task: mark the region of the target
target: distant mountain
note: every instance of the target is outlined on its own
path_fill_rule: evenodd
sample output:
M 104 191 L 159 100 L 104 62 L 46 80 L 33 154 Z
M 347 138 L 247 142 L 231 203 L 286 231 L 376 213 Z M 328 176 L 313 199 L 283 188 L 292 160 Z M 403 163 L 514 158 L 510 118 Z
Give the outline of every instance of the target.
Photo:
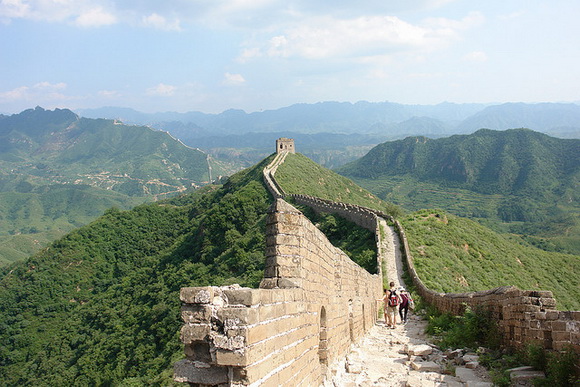
M 81 118 L 69 110 L 48 111 L 38 107 L 0 120 L 0 159 L 12 168 L 9 176 L 33 177 L 60 183 L 83 183 L 131 195 L 181 191 L 193 185 L 209 182 L 209 167 L 206 154 L 197 149 L 188 148 L 166 133 L 143 127 L 125 125 L 113 120 Z
M 206 114 L 197 112 L 179 113 L 162 113 L 146 114 L 123 108 L 106 108 L 77 110 L 84 117 L 119 119 L 129 123 L 135 123 L 161 127 L 173 133 L 169 122 L 189 123 L 210 132 L 214 135 L 239 134 L 250 132 L 270 132 L 289 131 L 303 133 L 329 132 L 334 133 L 372 133 L 373 126 L 399 123 L 417 117 L 429 117 L 440 121 L 457 123 L 483 109 L 487 105 L 477 104 L 460 104 L 444 103 L 437 105 L 406 105 L 388 102 L 374 103 L 362 101 L 356 103 L 340 102 L 322 102 L 314 104 L 297 104 L 275 110 L 247 113 L 242 110 L 231 109 L 218 114 Z
M 188 286 L 217 286 L 238 283 L 244 286 L 258 286 L 264 272 L 267 211 L 273 200 L 263 183 L 262 170 L 274 157 L 269 157 L 257 165 L 235 174 L 222 186 L 207 186 L 191 194 L 156 203 L 145 204 L 128 211 L 111 210 L 90 224 L 70 233 L 29 259 L 0 269 L 0 379 L 6 386 L 35 385 L 62 386 L 108 385 L 113 386 L 172 386 L 172 364 L 183 356 L 183 346 L 179 343 L 180 313 L 179 289 Z M 575 310 L 579 302 L 578 276 L 574 272 L 577 257 L 542 251 L 513 242 L 469 221 L 439 213 L 420 212 L 403 218 L 410 245 L 416 255 L 416 266 L 420 276 L 435 289 L 481 290 L 511 283 L 526 289 L 552 289 L 563 309 Z M 279 182 L 286 191 L 314 195 L 384 209 L 391 207 L 348 180 L 329 171 L 298 154 L 291 154 L 278 170 Z M 357 230 L 333 217 L 324 222 L 333 234 L 348 238 Z
M 129 208 L 139 203 L 207 184 L 210 179 L 210 171 L 216 176 L 224 173 L 223 168 L 202 151 L 188 147 L 167 133 L 140 126 L 129 126 L 113 120 L 81 118 L 68 109 L 45 110 L 38 107 L 10 116 L 0 116 L 0 220 L 0 264 L 23 258 L 56 237 L 94 219 L 112 206 Z
M 340 102 L 324 102 L 313 104 L 297 104 L 278 109 L 249 113 L 239 110 L 231 109 L 218 114 L 206 114 L 198 112 L 177 113 L 173 112 L 146 114 L 131 109 L 110 107 L 106 108 L 78 110 L 85 117 L 118 119 L 123 122 L 150 126 L 155 129 L 167 131 L 187 145 L 200 148 L 214 156 L 239 165 L 250 166 L 270 154 L 272 140 L 279 137 L 290 137 L 295 139 L 300 151 L 317 162 L 329 168 L 335 168 L 360 157 L 373 146 L 385 141 L 401 139 L 410 136 L 445 137 L 454 134 L 468 134 L 482 128 L 495 129 L 530 128 L 563 138 L 580 138 L 580 104 L 505 104 L 499 105 L 442 103 L 437 105 L 407 105 L 388 102 L 373 103 L 361 101 L 356 103 Z
M 388 142 L 378 145 L 362 158 L 338 170 L 349 176 L 374 178 L 386 175 L 411 175 L 422 180 L 445 181 L 451 184 L 460 184 L 465 188 L 484 193 L 494 193 L 511 194 L 518 193 L 541 194 L 561 189 L 565 186 L 569 186 L 573 177 L 580 173 L 580 140 L 560 139 L 526 129 L 515 129 L 504 131 L 482 129 L 470 135 L 459 135 L 432 140 L 426 137 L 410 137 L 403 140 Z
M 208 136 L 220 136 L 228 134 L 242 134 L 250 132 L 275 132 L 286 131 L 302 133 L 374 133 L 393 139 L 414 135 L 442 136 L 453 134 L 468 134 L 482 128 L 501 130 L 524 127 L 554 135 L 560 133 L 568 137 L 580 138 L 580 105 L 573 103 L 509 103 L 493 105 L 485 104 L 465 104 L 443 103 L 435 105 L 407 105 L 388 102 L 373 103 L 361 101 L 356 103 L 340 102 L 324 102 L 313 104 L 297 104 L 275 110 L 247 113 L 241 110 L 230 109 L 219 114 L 207 114 L 199 112 L 176 113 L 172 112 L 146 114 L 131 109 L 110 107 L 97 109 L 86 109 L 77 111 L 84 117 L 118 119 L 127 123 L 147 125 L 170 132 L 179 138 L 198 138 Z
M 378 145 L 360 159 L 338 169 L 339 173 L 351 178 L 380 197 L 413 210 L 428 207 L 443 208 L 459 215 L 477 218 L 492 222 L 497 230 L 509 223 L 509 231 L 559 239 L 557 243 L 568 251 L 580 253 L 580 140 L 574 139 L 560 139 L 526 129 L 515 129 L 504 131 L 483 129 L 469 135 L 456 135 L 432 140 L 426 137 L 411 137 Z
M 489 106 L 481 111 L 466 119 L 456 127 L 458 133 L 470 133 L 481 128 L 500 130 L 515 128 L 528 128 L 533 130 L 555 135 L 559 133 L 562 133 L 568 136 L 575 134 L 574 138 L 580 138 L 580 105 L 576 104 L 558 103 L 540 103 L 536 104 L 514 103 L 500 104 L 502 105 Z

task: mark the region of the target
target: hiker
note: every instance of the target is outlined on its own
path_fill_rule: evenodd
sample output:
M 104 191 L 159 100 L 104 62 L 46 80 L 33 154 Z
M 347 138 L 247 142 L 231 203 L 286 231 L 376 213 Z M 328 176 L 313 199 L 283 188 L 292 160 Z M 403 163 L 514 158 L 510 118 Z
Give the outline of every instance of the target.
M 401 324 L 405 324 L 407 321 L 407 316 L 411 301 L 412 301 L 411 295 L 407 292 L 405 288 L 401 287 L 398 290 L 400 296 L 401 302 L 399 306 L 399 313 L 401 320 Z
M 383 299 L 384 305 L 385 320 L 388 327 L 395 330 L 396 326 L 397 306 L 401 303 L 401 299 L 395 287 L 395 282 L 389 282 L 390 289 L 385 289 L 385 295 Z

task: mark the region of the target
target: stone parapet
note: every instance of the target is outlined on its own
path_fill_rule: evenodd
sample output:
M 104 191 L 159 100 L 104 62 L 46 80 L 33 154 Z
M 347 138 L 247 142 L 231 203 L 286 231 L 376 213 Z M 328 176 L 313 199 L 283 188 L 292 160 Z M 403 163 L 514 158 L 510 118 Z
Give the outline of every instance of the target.
M 351 261 L 345 253 L 333 246 L 319 230 L 298 210 L 282 199 L 277 199 L 269 211 L 267 223 L 266 273 L 259 289 L 240 288 L 240 286 L 183 288 L 181 292 L 183 326 L 181 332 L 181 339 L 184 344 L 186 358 L 175 365 L 175 381 L 202 385 L 319 385 L 326 375 L 329 365 L 345 356 L 351 344 L 355 342 L 375 323 L 377 316 L 377 300 L 382 294 L 382 278 L 378 275 L 372 275 Z
M 463 313 L 466 307 L 474 308 L 479 307 L 488 311 L 493 319 L 497 322 L 501 341 L 504 346 L 514 348 L 520 348 L 529 343 L 537 343 L 550 350 L 562 350 L 571 345 L 576 352 L 580 354 L 580 311 L 561 311 L 555 310 L 556 302 L 551 291 L 541 291 L 521 290 L 514 286 L 504 286 L 484 291 L 460 293 L 438 293 L 428 288 L 419 277 L 415 269 L 413 258 L 405 232 L 400 222 L 394 221 L 395 228 L 399 236 L 408 271 L 417 290 L 423 299 L 441 311 L 459 315 Z

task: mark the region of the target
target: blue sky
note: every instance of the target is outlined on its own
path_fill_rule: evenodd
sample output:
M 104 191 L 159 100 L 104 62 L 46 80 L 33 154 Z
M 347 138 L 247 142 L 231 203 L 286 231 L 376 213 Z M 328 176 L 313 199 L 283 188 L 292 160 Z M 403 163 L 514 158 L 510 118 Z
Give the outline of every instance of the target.
M 388 101 L 409 104 L 436 104 L 442 102 L 580 102 L 580 0 L 369 0 L 361 2 L 333 0 L 0 0 L 0 113 L 15 113 L 38 105 L 46 108 L 94 108 L 104 106 L 130 107 L 145 112 L 176 111 L 197 111 L 217 113 L 230 108 L 244 109 L 248 112 L 277 108 L 297 103 L 313 103 L 321 101 Z

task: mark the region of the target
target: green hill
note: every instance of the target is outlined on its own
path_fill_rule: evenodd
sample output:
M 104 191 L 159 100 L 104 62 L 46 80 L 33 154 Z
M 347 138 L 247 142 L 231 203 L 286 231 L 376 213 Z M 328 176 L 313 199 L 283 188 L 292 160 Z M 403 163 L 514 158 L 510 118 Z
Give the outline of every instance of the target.
M 209 180 L 210 167 L 215 176 L 225 173 L 223 167 L 209 158 L 201 151 L 187 147 L 166 133 L 144 127 L 123 125 L 113 120 L 85 119 L 66 109 L 50 111 L 38 107 L 10 116 L 0 116 L 0 221 L 0 264 L 20 259 L 59 236 L 94 219 L 112 206 L 127 209 L 137 204 L 182 192 L 189 188 L 206 184 Z
M 279 166 L 275 175 L 277 181 L 283 188 L 287 194 L 306 194 L 325 199 L 360 205 L 386 212 L 395 216 L 401 213 L 396 206 L 390 205 L 346 178 L 315 163 L 304 155 L 298 153 L 296 154 L 288 154 L 284 163 Z
M 423 137 L 411 137 L 404 140 L 384 143 L 374 148 L 364 157 L 339 169 L 339 173 L 349 177 L 381 198 L 393 202 L 411 210 L 426 208 L 443 208 L 458 215 L 477 219 L 499 231 L 536 236 L 530 240 L 547 249 L 580 253 L 580 140 L 559 139 L 525 129 L 498 131 L 483 129 L 471 135 L 459 135 L 433 140 Z
M 501 235 L 473 221 L 439 211 L 422 210 L 403 217 L 401 221 L 406 232 L 418 275 L 429 288 L 442 292 L 461 292 L 485 290 L 507 285 L 513 285 L 525 290 L 551 290 L 558 301 L 557 308 L 561 310 L 580 310 L 580 280 L 577 274 L 580 266 L 580 256 L 548 252 L 530 246 L 515 239 Z
M 255 166 L 233 175 L 224 186 L 209 185 L 193 193 L 154 203 L 141 205 L 129 211 L 111 209 L 95 221 L 72 232 L 28 259 L 0 269 L 0 378 L 6 386 L 33 385 L 171 385 L 172 364 L 184 355 L 178 337 L 181 324 L 179 288 L 189 286 L 238 284 L 256 287 L 263 275 L 264 263 L 266 213 L 273 200 L 262 182 L 262 168 L 272 160 L 272 156 Z M 286 176 L 280 181 L 286 190 L 304 189 L 303 194 L 323 194 L 330 198 L 340 193 L 335 190 L 350 190 L 348 197 L 355 204 L 386 206 L 347 180 L 322 168 L 300 155 L 289 157 L 278 172 Z M 421 228 L 423 220 L 404 219 L 413 248 L 423 245 L 431 261 L 447 260 L 446 256 L 429 248 L 440 243 L 466 244 L 479 253 L 462 255 L 459 263 L 474 267 L 488 257 L 487 244 L 496 244 L 495 234 L 483 228 L 476 234 L 453 239 L 448 235 L 475 232 L 462 226 L 446 235 L 444 231 L 429 233 L 434 227 Z M 545 280 L 535 280 L 534 273 L 540 266 L 549 276 L 553 266 L 526 260 L 532 250 L 522 250 L 523 271 L 517 274 L 545 286 Z M 349 225 L 325 218 L 320 222 L 338 237 L 359 235 L 348 231 Z M 445 286 L 453 282 L 458 269 L 444 261 L 444 268 L 435 278 Z M 557 298 L 565 290 L 578 299 L 568 286 L 578 287 L 577 283 L 562 277 L 561 287 L 554 288 Z M 372 258 L 365 246 L 357 246 L 366 260 Z M 490 281 L 477 282 L 468 277 L 474 288 L 487 285 Z M 479 265 L 487 271 L 477 272 L 480 277 L 491 275 L 485 265 Z M 420 275 L 430 275 L 432 269 L 420 267 Z M 455 219 L 447 223 L 455 226 Z M 329 186 L 320 192 L 320 186 Z
M 179 289 L 186 286 L 221 285 L 236 283 L 256 287 L 263 275 L 265 240 L 264 232 L 266 211 L 272 200 L 261 180 L 262 163 L 254 168 L 235 175 L 221 188 L 209 186 L 201 192 L 158 203 L 141 205 L 130 211 L 110 210 L 97 220 L 74 231 L 26 261 L 14 264 L 0 270 L 0 378 L 4 385 L 116 385 L 130 382 L 134 385 L 169 384 L 172 363 L 181 356 L 182 348 L 179 342 L 180 312 Z

